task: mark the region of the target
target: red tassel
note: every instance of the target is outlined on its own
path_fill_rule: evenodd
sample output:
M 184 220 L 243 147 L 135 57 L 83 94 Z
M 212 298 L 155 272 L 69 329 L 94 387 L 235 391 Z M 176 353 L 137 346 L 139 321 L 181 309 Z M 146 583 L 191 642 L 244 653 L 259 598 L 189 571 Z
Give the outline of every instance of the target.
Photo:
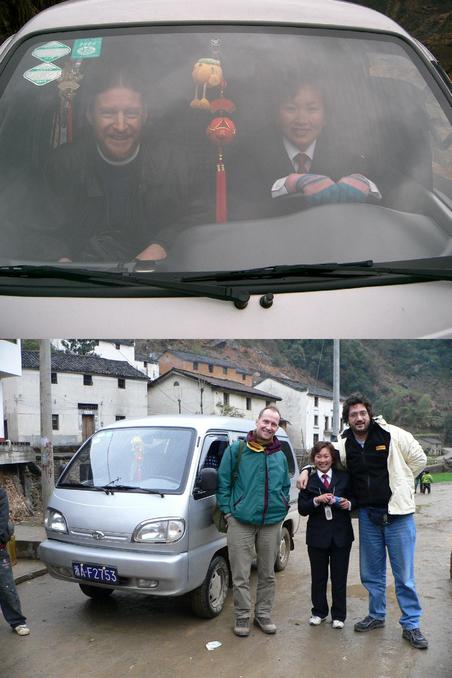
M 223 161 L 222 154 L 220 154 L 217 165 L 216 180 L 216 223 L 223 223 L 227 222 L 227 190 L 226 173 Z

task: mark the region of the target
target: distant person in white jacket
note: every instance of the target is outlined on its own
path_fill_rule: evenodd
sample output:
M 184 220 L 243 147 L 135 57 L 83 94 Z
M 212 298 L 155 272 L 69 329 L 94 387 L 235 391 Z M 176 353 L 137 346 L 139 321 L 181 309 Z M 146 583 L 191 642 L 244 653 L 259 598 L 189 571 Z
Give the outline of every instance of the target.
M 343 421 L 348 425 L 334 445 L 339 451 L 341 462 L 351 475 L 353 493 L 357 501 L 359 517 L 360 551 L 360 570 L 361 580 L 369 595 L 369 615 L 354 625 L 355 631 L 366 632 L 384 626 L 386 610 L 386 553 L 388 553 L 395 582 L 396 595 L 402 614 L 400 621 L 403 630 L 402 635 L 416 649 L 427 649 L 428 643 L 418 626 L 422 611 L 415 586 L 414 573 L 414 555 L 416 532 L 415 524 L 414 479 L 427 463 L 426 455 L 412 434 L 398 427 L 386 423 L 382 417 L 373 417 L 371 404 L 360 393 L 349 397 L 343 404 Z M 308 470 L 303 470 L 298 484 L 304 488 L 308 477 Z

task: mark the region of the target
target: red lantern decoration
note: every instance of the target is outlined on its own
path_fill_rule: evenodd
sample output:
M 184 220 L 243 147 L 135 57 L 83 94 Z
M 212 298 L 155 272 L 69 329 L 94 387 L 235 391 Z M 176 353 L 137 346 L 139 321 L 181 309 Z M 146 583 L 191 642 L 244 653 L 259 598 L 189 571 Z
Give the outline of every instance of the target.
M 234 140 L 236 133 L 236 127 L 232 119 L 225 117 L 214 117 L 208 126 L 206 132 L 210 140 L 221 146 L 229 143 Z

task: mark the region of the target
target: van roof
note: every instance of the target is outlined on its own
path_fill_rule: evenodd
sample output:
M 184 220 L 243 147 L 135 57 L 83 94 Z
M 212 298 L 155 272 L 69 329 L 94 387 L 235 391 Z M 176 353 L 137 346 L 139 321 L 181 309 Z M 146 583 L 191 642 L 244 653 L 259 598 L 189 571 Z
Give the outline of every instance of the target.
M 142 418 L 121 420 L 105 427 L 101 430 L 116 428 L 148 427 L 151 426 L 175 426 L 202 429 L 204 431 L 215 429 L 234 430 L 242 432 L 247 432 L 255 428 L 255 420 L 236 417 L 227 417 L 211 415 L 154 415 Z M 286 432 L 280 427 L 277 432 L 277 436 L 287 436 Z
M 121 25 L 172 24 L 202 24 L 217 23 L 259 25 L 265 24 L 300 25 L 330 28 L 339 27 L 343 28 L 390 32 L 409 37 L 407 33 L 397 24 L 386 16 L 366 7 L 336 0 L 249 0 L 245 3 L 241 0 L 228 0 L 222 3 L 214 3 L 210 0 L 198 0 L 189 3 L 184 0 L 105 0 L 70 0 L 46 9 L 31 19 L 15 36 L 15 41 L 33 33 L 55 29 L 82 29 L 88 27 L 105 27 Z

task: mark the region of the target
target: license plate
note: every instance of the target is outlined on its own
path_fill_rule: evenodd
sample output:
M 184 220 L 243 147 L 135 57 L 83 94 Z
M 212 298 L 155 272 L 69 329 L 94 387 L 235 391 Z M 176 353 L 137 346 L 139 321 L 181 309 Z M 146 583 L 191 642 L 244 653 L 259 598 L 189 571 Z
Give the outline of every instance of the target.
M 108 567 L 96 564 L 89 564 L 77 562 L 73 562 L 72 566 L 74 577 L 84 580 L 101 583 L 112 584 L 118 583 L 118 573 L 116 568 Z

